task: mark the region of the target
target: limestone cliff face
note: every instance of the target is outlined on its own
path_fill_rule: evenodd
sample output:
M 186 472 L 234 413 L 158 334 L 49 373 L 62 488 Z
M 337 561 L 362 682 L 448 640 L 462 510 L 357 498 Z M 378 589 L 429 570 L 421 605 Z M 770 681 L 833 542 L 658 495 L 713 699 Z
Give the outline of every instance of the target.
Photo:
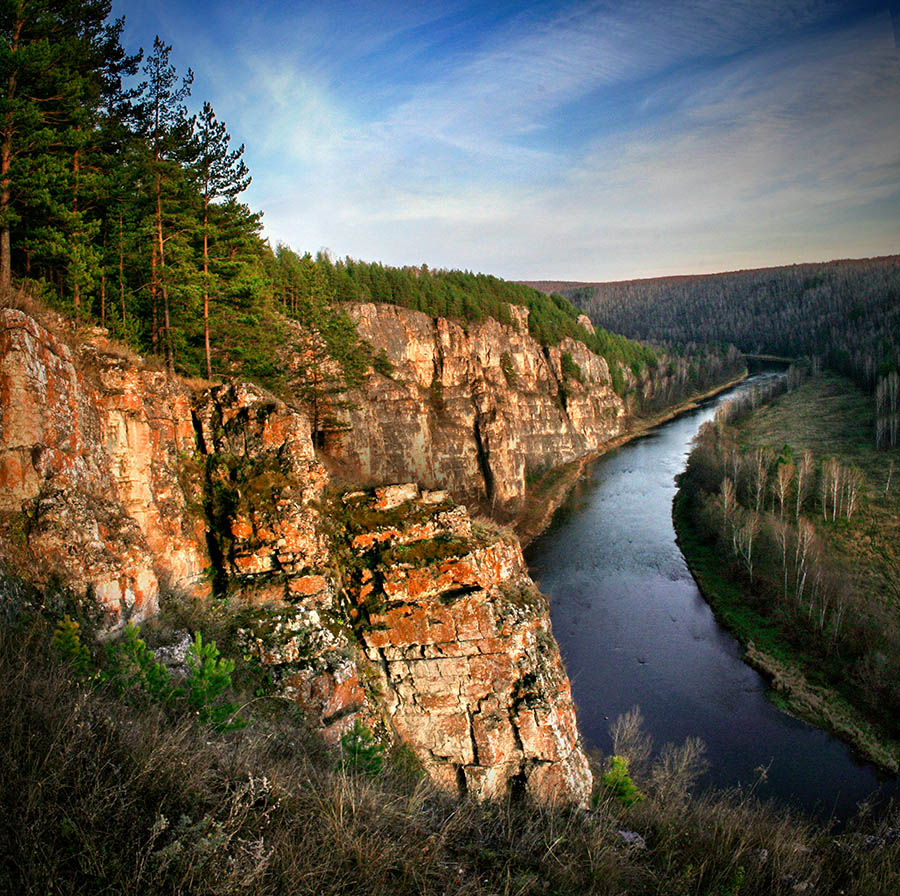
M 184 514 L 185 499 L 178 485 L 175 461 L 181 451 L 193 448 L 193 430 L 186 391 L 157 371 L 129 366 L 121 357 L 106 354 L 95 344 L 81 349 L 94 355 L 90 376 L 71 348 L 19 310 L 0 310 L 0 509 L 6 522 L 3 554 L 41 583 L 55 577 L 83 592 L 89 587 L 115 628 L 125 617 L 140 621 L 157 611 L 160 579 L 189 591 L 202 590 L 201 574 L 206 563 L 201 533 Z
M 235 382 L 198 391 L 114 350 L 101 332 L 71 343 L 17 309 L 0 310 L 0 563 L 40 586 L 56 580 L 100 604 L 110 630 L 151 617 L 171 593 L 196 601 L 227 601 L 244 654 L 252 654 L 333 742 L 357 720 L 408 742 L 432 777 L 445 786 L 488 797 L 520 786 L 541 800 L 585 802 L 591 776 L 578 740 L 569 686 L 550 627 L 547 604 L 528 577 L 517 540 L 492 527 L 473 524 L 465 508 L 414 483 L 330 497 L 328 475 L 314 452 L 308 418 L 255 386 Z M 492 430 L 485 419 L 482 451 L 492 451 Z
M 343 414 L 349 429 L 337 452 L 375 482 L 414 479 L 429 488 L 447 488 L 455 498 L 515 514 L 522 502 L 527 477 L 594 452 L 624 429 L 625 406 L 611 387 L 607 362 L 580 343 L 566 339 L 557 347 L 544 349 L 528 333 L 528 309 L 512 305 L 514 326 L 503 326 L 492 319 L 464 328 L 455 322 L 390 305 L 361 304 L 349 309 L 361 336 L 386 353 L 395 368 L 390 378 L 373 372 L 365 386 L 352 396 L 353 406 Z M 582 382 L 562 360 L 568 353 L 582 374 Z
M 422 493 L 413 485 L 376 490 L 374 502 L 366 493 L 347 496 L 349 538 L 354 560 L 348 591 L 356 605 L 351 612 L 366 653 L 378 674 L 385 707 L 395 729 L 415 750 L 432 779 L 480 797 L 494 797 L 517 785 L 539 799 L 587 802 L 592 779 L 577 737 L 575 713 L 568 681 L 549 624 L 549 607 L 527 574 L 518 541 L 489 527 L 474 525 L 464 509 L 447 501 L 444 493 Z

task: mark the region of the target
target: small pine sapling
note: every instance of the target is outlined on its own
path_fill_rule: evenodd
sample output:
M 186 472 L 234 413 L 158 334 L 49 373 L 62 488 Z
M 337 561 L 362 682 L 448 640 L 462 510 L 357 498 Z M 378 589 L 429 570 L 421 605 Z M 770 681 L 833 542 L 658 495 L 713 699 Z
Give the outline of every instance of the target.
M 178 696 L 178 688 L 173 684 L 168 671 L 163 664 L 156 661 L 152 651 L 139 636 L 137 628 L 129 624 L 125 629 L 123 637 L 119 642 L 108 647 L 108 668 L 107 677 L 114 689 L 121 694 L 135 688 L 143 689 L 156 703 L 167 704 Z
M 185 661 L 188 668 L 188 674 L 185 684 L 185 695 L 189 704 L 197 713 L 202 721 L 210 723 L 219 731 L 231 730 L 242 727 L 247 723 L 237 713 L 237 707 L 229 701 L 222 699 L 223 695 L 231 686 L 231 674 L 234 669 L 234 661 L 221 656 L 215 642 L 204 643 L 199 631 L 186 655 Z
M 51 645 L 61 660 L 69 665 L 81 676 L 86 678 L 91 676 L 94 671 L 94 666 L 90 650 L 81 640 L 80 625 L 67 614 L 58 624 L 51 639 Z
M 384 762 L 384 746 L 376 740 L 372 732 L 357 719 L 354 723 L 353 727 L 341 735 L 342 761 L 345 767 L 369 777 L 376 777 L 382 770 Z
M 610 768 L 601 778 L 602 784 L 611 791 L 616 798 L 627 808 L 643 800 L 643 795 L 638 788 L 628 773 L 628 760 L 622 756 L 613 756 L 610 760 Z

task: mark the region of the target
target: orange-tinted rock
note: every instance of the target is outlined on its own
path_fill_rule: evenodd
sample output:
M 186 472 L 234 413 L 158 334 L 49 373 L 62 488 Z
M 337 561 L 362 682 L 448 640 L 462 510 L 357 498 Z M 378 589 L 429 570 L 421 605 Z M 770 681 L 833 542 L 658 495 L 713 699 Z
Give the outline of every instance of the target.
M 288 579 L 288 590 L 290 594 L 303 596 L 306 597 L 322 593 L 327 589 L 328 585 L 324 576 L 318 575 L 307 575 L 294 578 Z
M 626 407 L 612 388 L 607 362 L 570 338 L 546 350 L 528 334 L 528 309 L 510 305 L 512 324 L 506 327 L 491 319 L 465 325 L 392 305 L 360 304 L 350 308 L 361 336 L 386 353 L 394 368 L 389 378 L 373 373 L 342 413 L 352 434 L 341 439 L 339 455 L 358 466 L 366 477 L 382 482 L 413 480 L 426 489 L 446 489 L 454 498 L 498 510 L 516 511 L 523 499 L 527 475 L 572 461 L 594 451 L 623 430 Z M 567 352 L 583 372 L 584 384 L 563 375 L 561 357 Z
M 102 412 L 94 383 L 79 366 L 71 349 L 21 311 L 7 308 L 0 311 L 0 483 L 0 553 L 13 570 L 39 585 L 54 576 L 78 592 L 93 591 L 106 614 L 108 627 L 115 628 L 128 618 L 140 620 L 156 612 L 159 588 L 154 555 L 139 524 L 122 503 L 116 471 L 105 448 Z
M 546 781 L 548 800 L 584 804 L 590 795 L 591 775 L 579 743 L 570 689 L 549 624 L 549 608 L 528 577 L 517 540 L 485 533 L 475 539 L 467 517 L 460 511 L 426 520 L 410 505 L 411 524 L 395 523 L 390 540 L 354 538 L 351 544 L 364 561 L 356 598 L 370 608 L 367 624 L 359 630 L 374 668 L 380 672 L 385 707 L 397 733 L 411 745 L 431 777 L 445 786 L 462 787 L 477 797 L 500 796 L 518 780 L 540 799 L 546 798 L 537 780 Z M 389 564 L 379 561 L 386 544 L 423 547 L 398 556 L 425 559 Z M 430 553 L 440 555 L 441 538 L 456 537 L 462 531 L 473 537 L 456 542 L 461 555 L 429 560 Z M 417 542 L 414 533 L 426 536 Z
M 345 662 L 333 669 L 320 671 L 304 670 L 292 673 L 283 681 L 284 691 L 312 716 L 320 720 L 326 739 L 335 744 L 339 742 L 341 734 L 350 728 L 355 720 L 360 719 L 371 724 L 373 720 L 371 710 L 357 670 L 353 664 Z
M 175 378 L 116 354 L 98 333 L 72 348 L 20 311 L 0 311 L 0 560 L 38 585 L 54 576 L 78 591 L 94 593 L 111 629 L 156 613 L 161 586 L 192 596 L 208 591 L 209 543 L 216 545 L 217 581 L 241 607 L 242 649 L 256 657 L 334 743 L 358 720 L 379 726 L 381 717 L 409 744 L 435 782 L 483 797 L 500 795 L 516 780 L 539 799 L 584 803 L 591 779 L 578 739 L 568 682 L 549 625 L 548 606 L 526 574 L 518 541 L 472 523 L 464 507 L 450 506 L 445 492 L 423 492 L 412 482 L 346 497 L 343 507 L 349 515 L 363 503 L 365 526 L 349 531 L 348 542 L 334 558 L 325 524 L 327 473 L 316 457 L 307 418 L 252 384 L 228 383 L 197 394 Z M 510 452 L 512 470 L 532 449 L 514 448 L 527 437 L 511 429 L 508 450 L 498 442 L 504 411 L 490 405 L 499 347 L 484 342 L 492 324 L 469 333 L 440 320 L 427 340 L 412 341 L 399 314 L 397 338 L 406 341 L 406 386 L 400 378 L 389 389 L 429 389 L 437 360 L 446 419 L 469 427 L 464 441 L 454 442 L 427 442 L 424 429 L 410 431 L 400 415 L 388 450 L 406 450 L 413 468 L 444 464 L 452 477 L 480 467 L 472 436 L 475 417 L 484 458 L 497 467 L 498 497 L 507 502 L 516 488 L 501 459 Z M 516 357 L 524 381 L 559 358 L 534 360 L 523 347 Z M 337 576 L 331 570 L 348 549 L 360 561 Z M 363 444 L 384 430 L 354 432 Z M 476 358 L 490 359 L 484 372 L 473 374 Z

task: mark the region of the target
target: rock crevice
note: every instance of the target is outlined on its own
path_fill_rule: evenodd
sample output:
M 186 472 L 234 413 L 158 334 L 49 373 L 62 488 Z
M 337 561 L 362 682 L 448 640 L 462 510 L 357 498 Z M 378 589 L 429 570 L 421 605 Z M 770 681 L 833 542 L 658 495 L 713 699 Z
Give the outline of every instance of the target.
M 390 305 L 360 304 L 349 308 L 360 335 L 390 359 L 394 369 L 389 377 L 374 372 L 342 413 L 349 432 L 334 448 L 368 480 L 387 482 L 415 479 L 427 488 L 447 488 L 457 500 L 513 516 L 523 505 L 528 477 L 592 453 L 625 429 L 626 406 L 612 388 L 607 362 L 570 338 L 553 347 L 542 346 L 528 334 L 528 310 L 512 305 L 513 326 L 505 326 L 492 319 L 463 326 L 455 322 Z M 562 355 L 568 353 L 581 372 L 581 379 L 564 374 Z

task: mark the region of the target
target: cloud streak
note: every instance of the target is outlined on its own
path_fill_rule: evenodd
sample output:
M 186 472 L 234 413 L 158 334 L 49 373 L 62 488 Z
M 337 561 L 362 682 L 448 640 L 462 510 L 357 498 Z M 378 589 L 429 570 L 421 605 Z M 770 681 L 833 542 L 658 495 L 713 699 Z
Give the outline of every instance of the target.
M 197 50 L 208 72 L 203 86 L 240 141 L 246 141 L 255 180 L 248 199 L 266 210 L 267 233 L 302 250 L 327 246 L 355 257 L 483 270 L 509 277 L 614 278 L 900 251 L 900 69 L 891 17 L 884 7 L 836 2 L 757 2 L 698 0 L 668 5 L 636 0 L 627 3 L 439 4 L 259 4 L 237 34 L 238 8 L 216 3 L 206 35 L 189 41 L 181 55 Z M 189 13 L 172 0 L 162 12 L 191 33 Z

